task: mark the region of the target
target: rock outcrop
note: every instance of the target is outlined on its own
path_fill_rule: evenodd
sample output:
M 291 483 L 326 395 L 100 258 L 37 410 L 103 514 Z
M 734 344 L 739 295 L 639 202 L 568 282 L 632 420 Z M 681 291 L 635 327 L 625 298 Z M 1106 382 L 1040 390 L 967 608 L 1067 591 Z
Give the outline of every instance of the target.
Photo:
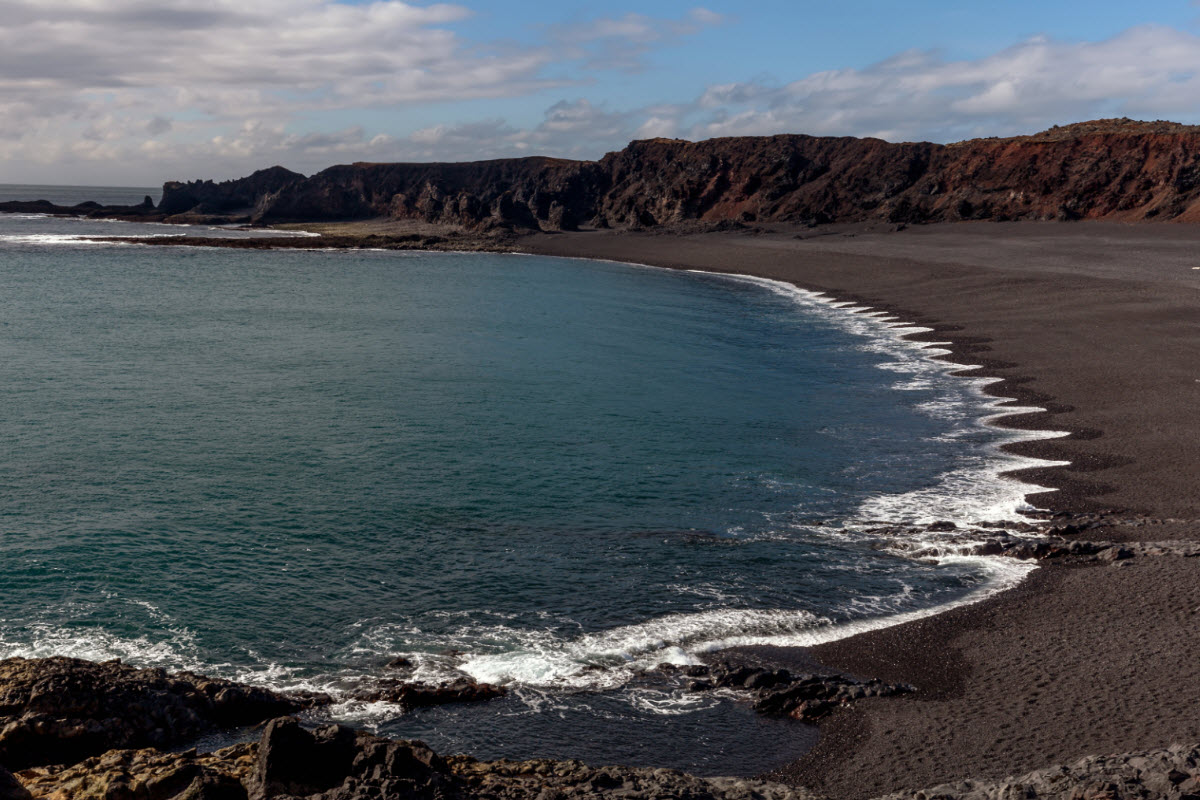
M 160 211 L 197 213 L 236 208 L 251 210 L 255 221 L 265 223 L 387 217 L 478 229 L 571 230 L 581 225 L 622 228 L 674 227 L 687 223 L 719 224 L 856 222 L 878 220 L 901 223 L 966 220 L 1175 219 L 1200 222 L 1200 128 L 1169 123 L 1145 123 L 1122 119 L 1097 121 L 1056 128 L 1031 136 L 974 140 L 948 145 L 800 135 L 720 138 L 697 142 L 663 139 L 638 141 L 593 163 L 537 157 L 451 164 L 355 164 L 332 167 L 306 179 L 278 168 L 222 184 L 166 184 Z
M 45 767 L 23 771 L 17 777 L 34 797 L 67 800 L 268 800 L 305 797 L 309 800 L 534 800 L 538 798 L 626 798 L 630 800 L 814 800 L 804 789 L 753 780 L 696 778 L 673 770 L 620 767 L 591 767 L 575 761 L 482 762 L 465 756 L 442 758 L 421 742 L 392 740 L 337 725 L 307 731 L 293 717 L 271 720 L 258 743 L 238 745 L 203 756 L 191 751 L 169 755 L 155 750 L 116 750 L 69 767 Z
M 480 702 L 504 696 L 507 692 L 503 687 L 485 683 L 480 683 L 468 678 L 434 684 L 406 681 L 388 678 L 380 681 L 372 687 L 355 692 L 352 698 L 366 702 L 384 702 L 393 703 L 409 709 L 465 702 Z
M 138 669 L 116 661 L 98 663 L 71 658 L 57 657 L 44 659 L 11 658 L 0 662 L 0 763 L 12 771 L 47 763 L 69 763 L 116 748 L 168 747 L 187 742 L 213 730 L 256 723 L 329 700 L 324 695 L 286 696 L 268 690 L 186 672 L 170 674 L 161 669 Z
M 818 800 L 818 796 L 802 788 L 753 779 L 699 778 L 668 769 L 589 766 L 576 761 L 481 761 L 465 756 L 441 757 L 421 742 L 391 740 L 336 725 L 308 731 L 293 718 L 278 718 L 266 725 L 259 742 L 235 745 L 210 754 L 160 752 L 156 750 L 115 750 L 70 766 L 30 768 L 6 779 L 0 770 L 0 797 L 27 800 L 31 797 L 53 800 L 274 800 L 279 797 L 312 800 L 372 800 L 416 798 L 434 800 L 545 800 L 552 798 L 655 800 Z M 1195 800 L 1200 797 L 1200 746 L 1192 745 L 1119 755 L 1096 756 L 1002 780 L 971 780 L 891 794 L 878 800 L 1007 800 L 1011 798 L 1137 800 Z
M 693 691 L 706 691 L 719 688 L 733 689 L 751 694 L 754 709 L 764 713 L 785 715 L 811 724 L 839 708 L 869 697 L 886 697 L 916 691 L 907 684 L 889 684 L 875 679 L 863 681 L 840 675 L 795 674 L 783 668 L 766 668 L 726 662 L 711 665 L 700 665 L 678 668 L 668 664 L 661 665 L 658 670 L 666 672 L 681 671 L 693 680 L 687 686 Z
M 240 214 L 249 215 L 278 195 L 283 189 L 304 180 L 304 176 L 279 166 L 260 170 L 244 178 L 218 183 L 207 180 L 198 180 L 186 183 L 173 181 L 164 184 L 163 195 L 158 207 L 159 212 L 165 215 L 193 214 L 198 215 L 227 214 Z
M 538 157 L 466 163 L 395 164 L 357 164 L 331 167 L 259 203 L 256 220 L 260 222 L 306 221 L 385 217 L 472 228 L 506 227 L 527 230 L 543 227 L 570 230 L 589 218 L 598 179 L 596 164 Z
M 195 749 L 170 754 L 156 749 L 113 750 L 74 764 L 33 767 L 20 772 L 18 778 L 33 797 L 57 800 L 167 800 L 174 797 L 183 800 L 247 800 L 243 780 L 253 771 L 257 752 L 257 744 L 244 743 L 206 754 L 198 754 Z
M 359 163 L 335 166 L 309 177 L 276 166 L 233 181 L 168 182 L 158 206 L 99 207 L 95 203 L 63 208 L 45 202 L 0 203 L 0 210 L 189 222 L 237 221 L 262 224 L 388 218 L 480 231 L 561 231 L 586 226 L 624 228 L 722 227 L 776 223 L 811 224 L 883 221 L 896 224 L 967 220 L 1200 220 L 1200 127 L 1114 118 L 1058 127 L 1034 135 L 973 140 L 951 144 L 885 142 L 880 139 L 794 135 L 720 138 L 696 142 L 666 139 L 639 140 L 594 162 L 533 157 L 464 163 Z

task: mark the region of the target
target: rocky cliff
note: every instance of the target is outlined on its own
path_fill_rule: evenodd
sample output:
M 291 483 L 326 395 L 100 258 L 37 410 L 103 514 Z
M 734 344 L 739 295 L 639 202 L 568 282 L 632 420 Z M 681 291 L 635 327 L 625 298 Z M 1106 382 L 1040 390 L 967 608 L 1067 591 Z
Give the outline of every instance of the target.
M 332 167 L 258 202 L 257 220 L 264 222 L 332 220 L 378 217 L 421 220 L 432 223 L 458 225 L 474 228 L 501 225 L 530 228 L 572 229 L 591 216 L 600 177 L 596 164 L 537 157 L 465 163 L 431 164 L 357 164 Z
M 815 224 L 876 221 L 914 223 L 968 220 L 1171 220 L 1200 223 L 1200 126 L 1118 119 L 1078 123 L 1029 136 L 972 140 L 948 145 L 798 135 L 722 138 L 698 142 L 664 139 L 637 141 L 594 162 L 535 157 L 460 163 L 359 163 L 335 166 L 309 177 L 275 166 L 232 181 L 167 182 L 159 205 L 104 207 L 92 202 L 64 208 L 44 201 L 0 202 L 0 211 L 133 219 L 142 221 L 271 223 L 395 219 L 459 227 L 468 232 L 570 230 L 583 226 L 618 228 L 666 228 L 781 223 Z
M 172 215 L 185 213 L 200 214 L 233 214 L 254 212 L 277 196 L 284 189 L 305 180 L 305 176 L 278 166 L 258 171 L 244 178 L 218 183 L 209 180 L 184 183 L 175 181 L 167 182 L 163 188 L 163 196 L 158 208 L 163 214 Z
M 822 223 L 879 220 L 908 223 L 981 219 L 1014 220 L 1091 219 L 1200 221 L 1200 127 L 1120 119 L 1079 123 L 1028 136 L 974 140 L 948 145 L 795 135 L 725 138 L 697 142 L 663 139 L 638 141 L 593 163 L 536 157 L 464 163 L 337 165 L 308 178 L 276 167 L 233 182 L 166 183 L 159 211 L 165 214 L 249 213 L 256 222 L 329 221 L 382 217 L 458 225 L 471 229 L 570 230 L 582 225 L 627 228 L 669 227 L 693 223 Z

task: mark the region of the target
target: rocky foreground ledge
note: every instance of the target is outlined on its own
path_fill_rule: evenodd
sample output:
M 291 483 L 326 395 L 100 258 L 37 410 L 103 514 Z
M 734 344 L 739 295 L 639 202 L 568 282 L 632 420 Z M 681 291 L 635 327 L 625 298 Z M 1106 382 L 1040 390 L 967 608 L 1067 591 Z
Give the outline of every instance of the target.
M 804 788 L 751 779 L 700 778 L 669 769 L 591 766 L 575 761 L 481 761 L 465 756 L 441 757 L 419 741 L 396 741 L 338 725 L 309 729 L 289 713 L 329 702 L 324 695 L 287 695 L 194 674 L 137 669 L 116 661 L 97 664 L 70 658 L 15 659 L 0 663 L 0 800 L 273 800 L 278 797 L 317 800 L 386 800 L 393 798 L 528 800 L 617 797 L 632 800 L 821 800 Z M 889 795 L 884 800 L 1009 800 L 1015 798 L 1200 800 L 1200 745 L 1114 756 L 1098 756 L 1000 781 L 968 781 Z M 762 701 L 791 680 L 778 672 L 713 666 L 703 678 L 714 685 L 754 687 Z M 258 741 L 239 744 L 210 753 L 168 750 L 213 729 L 253 724 L 268 719 Z M 837 692 L 880 694 L 878 686 L 848 682 Z
M 623 798 L 637 800 L 826 800 L 802 788 L 762 781 L 728 778 L 703 779 L 666 769 L 588 766 L 579 762 L 542 760 L 481 762 L 466 756 L 442 758 L 419 741 L 394 741 L 334 724 L 310 732 L 287 716 L 269 721 L 259 742 L 240 744 L 207 755 L 195 752 L 166 753 L 156 750 L 113 750 L 74 765 L 30 768 L 13 775 L 0 768 L 0 800 L 92 800 L 272 800 L 276 798 L 306 798 L 310 800 L 374 800 L 418 798 L 433 800 L 555 800 L 559 798 Z M 1200 797 L 1200 745 L 1116 756 L 1088 757 L 1068 766 L 1058 766 L 999 781 L 965 781 L 920 791 L 891 794 L 880 800 L 1005 800 L 1041 798 L 1048 800 L 1194 800 Z
M 114 748 L 175 747 L 217 730 L 254 724 L 330 701 L 329 696 L 314 694 L 283 695 L 264 689 L 187 672 L 169 674 L 163 669 L 138 669 L 117 661 L 96 663 L 78 659 L 57 657 L 44 659 L 11 658 L 0 662 L 0 763 L 11 770 L 52 763 L 72 763 Z

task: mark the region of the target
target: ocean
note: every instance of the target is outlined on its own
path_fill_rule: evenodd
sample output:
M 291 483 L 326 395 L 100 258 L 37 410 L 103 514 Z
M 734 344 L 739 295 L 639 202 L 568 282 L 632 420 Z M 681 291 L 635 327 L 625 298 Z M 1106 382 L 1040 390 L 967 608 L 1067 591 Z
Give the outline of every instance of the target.
M 228 250 L 99 244 L 90 235 L 154 236 L 214 229 L 0 214 L 0 630 L 0 657 L 66 655 L 199 671 L 273 687 L 328 691 L 338 702 L 315 715 L 483 758 L 576 757 L 591 762 L 673 767 L 708 774 L 758 774 L 794 759 L 814 734 L 799 723 L 757 715 L 731 694 L 701 694 L 644 673 L 663 662 L 686 665 L 734 644 L 810 645 L 974 600 L 1020 581 L 1028 564 L 957 554 L 912 558 L 904 538 L 869 532 L 882 523 L 1018 519 L 1027 487 L 999 474 L 1027 463 L 997 449 L 1022 435 L 985 424 L 997 411 L 981 380 L 953 376 L 936 349 L 906 342 L 904 323 L 773 282 L 590 261 L 490 254 Z M 411 711 L 351 699 L 352 692 L 395 674 L 384 666 L 397 656 L 412 660 L 415 680 L 468 677 L 509 687 L 500 701 Z

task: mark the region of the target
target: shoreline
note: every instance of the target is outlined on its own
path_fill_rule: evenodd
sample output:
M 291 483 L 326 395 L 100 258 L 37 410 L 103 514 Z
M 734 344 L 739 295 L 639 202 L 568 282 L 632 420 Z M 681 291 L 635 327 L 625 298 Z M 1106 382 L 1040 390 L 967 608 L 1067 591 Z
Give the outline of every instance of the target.
M 1111 540 L 1148 541 L 1200 538 L 1195 492 L 1186 491 L 1200 471 L 1200 454 L 1193 445 L 1200 423 L 1187 418 L 1185 400 L 1200 393 L 1178 379 L 1199 350 L 1193 332 L 1200 286 L 1186 251 L 1200 239 L 1197 229 L 1081 223 L 1065 226 L 984 223 L 887 234 L 827 235 L 816 243 L 784 233 L 769 237 L 698 235 L 677 237 L 590 233 L 526 238 L 521 251 L 547 255 L 598 257 L 667 267 L 747 274 L 780 279 L 931 327 L 927 340 L 951 342 L 945 361 L 979 366 L 964 373 L 998 378 L 983 390 L 1016 406 L 1038 405 L 1046 410 L 1003 417 L 992 424 L 1011 429 L 1069 431 L 1069 436 L 1008 444 L 1007 452 L 1071 464 L 1018 470 L 1017 477 L 1058 491 L 1030 494 L 1030 502 L 1057 512 L 1101 512 L 1114 506 L 1134 508 L 1101 529 Z M 1200 721 L 1165 698 L 1194 696 L 1200 688 L 1200 649 L 1180 623 L 1200 613 L 1193 572 L 1200 565 L 1181 557 L 1118 562 L 1119 568 L 1048 564 L 1005 593 L 915 622 L 872 631 L 809 649 L 801 655 L 829 668 L 918 686 L 915 697 L 868 701 L 825 720 L 816 748 L 769 776 L 838 797 L 867 797 L 967 778 L 1000 778 L 1094 754 L 1166 746 L 1200 738 Z M 1181 349 L 1149 360 L 1143 354 L 1160 348 L 1139 325 L 1155 322 Z M 1157 464 L 1146 456 L 1148 438 L 1161 443 L 1165 429 L 1176 442 Z M 1119 382 L 1123 367 L 1147 383 L 1145 387 Z M 769 648 L 753 648 L 770 661 L 793 657 Z M 1109 258 L 1090 260 L 1098 246 Z M 1116 338 L 1130 346 L 1105 347 Z M 1056 353 L 1055 339 L 1070 345 Z
M 1070 464 L 1020 469 L 1013 474 L 1056 491 L 1030 494 L 1033 504 L 1067 514 L 1091 514 L 1103 523 L 1086 537 L 1131 542 L 1200 541 L 1200 497 L 1194 487 L 1200 471 L 1200 422 L 1189 411 L 1200 396 L 1200 377 L 1192 377 L 1200 358 L 1200 273 L 1191 270 L 1200 228 L 1096 223 L 966 223 L 884 233 L 858 227 L 809 237 L 802 228 L 759 233 L 646 234 L 606 232 L 535 235 L 516 241 L 517 252 L 763 277 L 818 291 L 931 328 L 911 341 L 947 342 L 951 353 L 933 357 L 962 366 L 963 377 L 996 377 L 983 391 L 1011 407 L 1038 405 L 1043 411 L 1018 411 L 989 423 L 1012 430 L 1067 431 L 1067 437 L 1009 443 L 1005 452 Z M 917 685 L 915 697 L 867 700 L 824 721 L 816 748 L 770 776 L 838 797 L 868 797 L 968 778 L 1001 778 L 1098 753 L 1129 752 L 1200 740 L 1200 721 L 1189 706 L 1200 686 L 1200 646 L 1190 634 L 1200 622 L 1199 561 L 1169 554 L 1099 565 L 1051 562 L 1005 593 L 919 620 L 863 633 L 800 651 L 765 647 L 745 648 L 757 657 L 778 663 L 811 659 L 830 669 Z

